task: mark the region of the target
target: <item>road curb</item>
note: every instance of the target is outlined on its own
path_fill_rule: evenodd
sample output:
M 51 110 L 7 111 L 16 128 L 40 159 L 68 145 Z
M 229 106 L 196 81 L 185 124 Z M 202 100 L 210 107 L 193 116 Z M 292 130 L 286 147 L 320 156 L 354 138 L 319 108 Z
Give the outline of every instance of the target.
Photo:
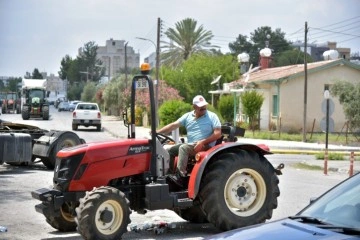
M 314 155 L 316 154 L 325 152 L 325 150 L 310 150 L 292 149 L 294 150 L 283 149 L 277 148 L 279 149 L 272 149 L 270 145 L 270 152 L 274 153 L 283 154 L 305 154 Z M 328 150 L 328 153 L 341 154 L 348 155 L 352 152 L 357 156 L 360 156 L 360 152 L 351 151 L 352 150 L 343 150 L 339 151 L 339 150 L 334 151 L 332 150 Z

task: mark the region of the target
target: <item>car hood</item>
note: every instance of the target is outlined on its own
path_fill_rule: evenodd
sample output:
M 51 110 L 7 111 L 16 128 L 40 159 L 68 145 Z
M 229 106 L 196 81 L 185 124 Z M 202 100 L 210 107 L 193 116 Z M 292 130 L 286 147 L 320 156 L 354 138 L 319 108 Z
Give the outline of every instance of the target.
M 237 239 L 246 240 L 264 240 L 273 239 L 280 240 L 282 239 L 301 240 L 305 239 L 310 240 L 316 239 L 327 240 L 338 240 L 345 239 L 350 240 L 355 239 L 359 240 L 359 236 L 355 236 L 347 235 L 323 229 L 314 226 L 309 224 L 305 224 L 289 219 L 283 219 L 277 221 L 269 222 L 265 224 L 260 224 L 238 229 L 236 229 L 218 234 L 204 239 L 207 240 L 221 240 L 219 239 L 228 240 L 239 240 Z

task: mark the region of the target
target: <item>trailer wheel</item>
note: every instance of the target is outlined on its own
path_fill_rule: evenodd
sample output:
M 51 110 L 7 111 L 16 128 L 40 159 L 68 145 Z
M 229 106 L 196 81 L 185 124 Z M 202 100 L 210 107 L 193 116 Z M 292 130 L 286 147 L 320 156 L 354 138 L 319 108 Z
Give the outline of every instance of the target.
M 202 208 L 207 216 L 208 220 L 220 229 L 225 231 L 250 225 L 261 223 L 271 218 L 273 210 L 277 207 L 277 198 L 280 194 L 278 185 L 279 181 L 271 164 L 263 156 L 251 151 L 240 150 L 236 152 L 224 153 L 209 165 L 207 172 L 204 173 L 204 177 L 200 187 L 199 196 Z
M 49 106 L 43 106 L 42 111 L 43 109 L 43 120 L 49 120 Z
M 129 202 L 125 196 L 125 194 L 117 189 L 105 186 L 97 188 L 88 193 L 85 197 L 80 199 L 80 204 L 76 211 L 77 215 L 75 219 L 78 226 L 78 230 L 84 239 L 91 240 L 101 239 L 105 240 L 116 239 L 121 239 L 121 237 L 127 230 L 127 226 L 130 222 L 130 215 L 131 211 L 129 206 Z
M 204 212 L 201 208 L 199 201 L 195 200 L 193 203 L 195 204 L 192 207 L 184 209 L 181 209 L 176 212 L 181 218 L 192 223 L 208 223 L 207 217 L 206 216 Z
M 22 111 L 22 119 L 24 120 L 28 120 L 30 116 L 29 109 L 29 107 L 27 106 L 23 106 Z
M 54 228 L 60 231 L 64 232 L 75 231 L 77 227 L 75 220 L 75 217 L 70 213 L 70 209 L 66 203 L 64 203 L 60 210 L 60 212 L 56 212 L 54 209 L 53 204 L 43 203 L 42 204 L 44 216 L 45 216 L 47 222 Z
M 75 133 L 69 132 L 62 132 L 64 133 L 60 133 L 60 135 L 55 145 L 52 149 L 50 154 L 48 158 L 41 158 L 41 160 L 45 166 L 49 169 L 53 169 L 55 165 L 56 157 L 56 155 L 61 149 L 78 145 L 82 143 L 80 139 Z

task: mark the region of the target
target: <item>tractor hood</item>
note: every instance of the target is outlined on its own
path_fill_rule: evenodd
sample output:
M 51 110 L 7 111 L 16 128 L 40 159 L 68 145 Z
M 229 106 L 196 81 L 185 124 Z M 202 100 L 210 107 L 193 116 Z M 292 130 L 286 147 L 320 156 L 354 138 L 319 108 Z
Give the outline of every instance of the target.
M 111 179 L 117 179 L 128 176 L 132 176 L 143 173 L 149 170 L 151 155 L 151 145 L 149 139 L 124 139 L 118 140 L 104 142 L 90 143 L 79 145 L 72 147 L 63 149 L 57 153 L 57 157 L 62 158 L 58 160 L 65 162 L 77 158 L 77 156 L 81 156 L 80 163 L 72 166 L 78 169 L 75 177 L 71 182 L 68 189 L 70 191 L 87 191 L 95 187 L 107 185 Z
M 83 153 L 86 153 L 82 163 L 89 163 L 111 159 L 115 159 L 119 157 L 129 156 L 131 155 L 143 153 L 151 151 L 150 143 L 148 139 L 120 139 L 122 140 L 117 140 L 102 142 L 96 142 L 83 144 L 68 148 L 63 149 L 58 152 L 57 156 L 63 158 L 64 158 Z

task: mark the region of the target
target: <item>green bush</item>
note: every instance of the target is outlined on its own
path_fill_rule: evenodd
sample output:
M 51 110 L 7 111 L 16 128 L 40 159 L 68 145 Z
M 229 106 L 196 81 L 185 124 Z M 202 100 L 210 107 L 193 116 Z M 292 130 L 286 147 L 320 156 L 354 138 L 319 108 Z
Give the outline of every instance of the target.
M 158 111 L 160 122 L 160 126 L 164 126 L 175 121 L 185 113 L 191 111 L 193 106 L 189 104 L 182 101 L 176 100 L 172 100 L 170 101 L 164 102 L 160 107 Z
M 225 121 L 220 112 L 216 109 L 210 104 L 208 104 L 207 107 L 208 110 L 215 113 L 218 117 L 221 123 L 224 123 Z
M 234 114 L 234 97 L 231 95 L 224 95 L 220 97 L 218 104 L 218 109 L 222 116 L 226 122 L 233 122 Z
M 336 153 L 328 152 L 328 160 L 344 160 L 344 154 L 338 153 Z M 325 153 L 324 152 L 320 152 L 316 154 L 315 155 L 316 159 L 322 159 L 323 161 Z
M 179 118 L 184 114 L 188 112 L 193 110 L 193 108 L 191 104 L 183 102 L 183 101 L 176 100 L 172 100 L 166 102 L 161 105 L 158 111 L 160 122 L 160 127 L 162 127 L 177 120 Z M 218 115 L 220 122 L 224 123 L 224 121 L 221 115 L 213 106 L 209 104 L 207 107 L 208 110 L 213 112 Z M 186 134 L 186 131 L 184 127 L 180 127 L 180 134 Z

